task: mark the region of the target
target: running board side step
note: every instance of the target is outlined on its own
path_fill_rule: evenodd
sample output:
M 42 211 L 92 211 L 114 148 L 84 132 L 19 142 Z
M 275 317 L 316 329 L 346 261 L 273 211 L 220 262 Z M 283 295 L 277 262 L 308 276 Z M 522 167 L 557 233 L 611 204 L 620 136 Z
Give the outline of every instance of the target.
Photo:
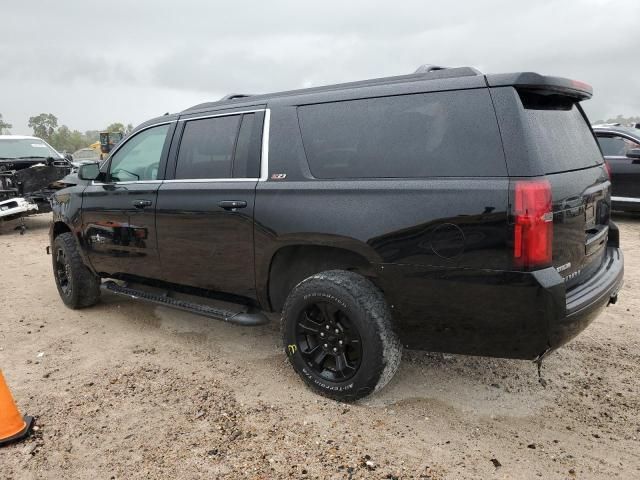
M 210 318 L 242 326 L 256 326 L 268 324 L 269 320 L 264 314 L 260 312 L 253 313 L 249 312 L 237 312 L 216 308 L 209 306 L 172 298 L 166 295 L 159 295 L 128 287 L 122 286 L 112 281 L 106 281 L 101 284 L 101 289 L 119 295 L 160 305 L 185 311 Z

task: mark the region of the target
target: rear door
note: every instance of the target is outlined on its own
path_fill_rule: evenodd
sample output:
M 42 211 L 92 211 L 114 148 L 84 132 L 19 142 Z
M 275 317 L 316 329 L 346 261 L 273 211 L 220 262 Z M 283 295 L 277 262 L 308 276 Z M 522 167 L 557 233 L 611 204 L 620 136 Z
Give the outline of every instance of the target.
M 612 185 L 612 200 L 630 201 L 630 199 L 635 199 L 640 202 L 640 160 L 627 157 L 629 150 L 636 149 L 640 149 L 640 142 L 632 138 L 621 134 L 598 132 L 597 136 L 601 149 L 610 168 Z
M 106 180 L 102 182 L 93 182 L 83 191 L 82 212 L 82 234 L 90 262 L 96 271 L 110 275 L 126 274 L 150 278 L 159 278 L 159 264 L 155 223 L 157 192 L 161 182 L 174 123 L 168 122 L 146 128 L 134 134 L 113 153 L 106 167 Z
M 251 298 L 255 298 L 253 227 L 255 192 L 260 170 L 261 139 L 264 109 L 252 109 L 242 112 L 218 113 L 181 118 L 179 127 L 180 142 L 171 153 L 172 161 L 169 166 L 171 178 L 164 182 L 158 193 L 157 227 L 163 279 L 169 282 Z

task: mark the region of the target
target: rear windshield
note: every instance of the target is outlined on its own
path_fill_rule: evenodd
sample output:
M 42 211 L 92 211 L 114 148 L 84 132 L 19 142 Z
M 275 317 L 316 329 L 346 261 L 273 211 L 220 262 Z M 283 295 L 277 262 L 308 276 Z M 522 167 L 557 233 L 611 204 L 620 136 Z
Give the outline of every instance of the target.
M 591 129 L 579 106 L 570 99 L 564 97 L 526 92 L 519 92 L 524 109 L 524 116 L 527 130 L 530 134 L 530 141 L 528 146 L 542 163 L 545 173 L 552 173 L 591 167 L 602 163 L 603 159 Z
M 506 176 L 506 167 L 495 115 L 488 91 L 483 89 L 374 98 L 301 106 L 298 110 L 303 141 L 312 174 L 317 178 L 394 178 L 464 176 Z

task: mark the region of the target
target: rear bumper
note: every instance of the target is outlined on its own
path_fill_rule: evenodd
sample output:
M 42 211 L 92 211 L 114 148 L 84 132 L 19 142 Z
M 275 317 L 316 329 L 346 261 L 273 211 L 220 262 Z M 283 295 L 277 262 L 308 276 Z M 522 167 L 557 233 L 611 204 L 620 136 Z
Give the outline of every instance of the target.
M 590 324 L 617 293 L 623 282 L 624 262 L 621 250 L 610 243 L 601 266 L 587 282 L 567 291 L 563 278 L 553 267 L 533 272 L 516 272 L 385 264 L 380 270 L 379 283 L 390 304 L 397 331 L 404 346 L 411 349 L 511 358 L 533 359 L 566 343 Z
M 617 295 L 623 284 L 624 270 L 624 260 L 622 250 L 617 247 L 607 247 L 606 255 L 598 271 L 586 282 L 566 292 L 565 299 L 565 313 L 553 322 L 550 329 L 550 347 L 553 349 L 557 348 L 573 338 L 590 324 L 604 308 L 611 302 L 615 303 Z

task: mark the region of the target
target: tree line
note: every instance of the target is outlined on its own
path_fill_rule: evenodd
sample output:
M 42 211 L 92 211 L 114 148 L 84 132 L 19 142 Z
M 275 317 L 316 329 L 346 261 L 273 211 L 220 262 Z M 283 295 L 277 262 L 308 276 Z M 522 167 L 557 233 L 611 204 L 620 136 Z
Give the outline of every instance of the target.
M 33 136 L 41 138 L 60 152 L 72 153 L 81 148 L 87 147 L 97 141 L 99 141 L 99 135 L 101 131 L 129 133 L 133 128 L 132 124 L 125 124 L 118 122 L 110 124 L 103 130 L 89 130 L 84 132 L 70 129 L 67 125 L 58 125 L 58 118 L 54 115 L 50 113 L 42 113 L 29 118 L 28 125 L 33 130 Z M 13 125 L 4 120 L 0 112 L 0 134 L 9 134 Z
M 623 125 L 635 124 L 640 123 L 640 116 L 635 116 L 625 117 L 619 114 L 614 118 L 610 118 L 606 120 L 600 120 L 593 122 L 594 124 L 613 123 L 619 123 Z

